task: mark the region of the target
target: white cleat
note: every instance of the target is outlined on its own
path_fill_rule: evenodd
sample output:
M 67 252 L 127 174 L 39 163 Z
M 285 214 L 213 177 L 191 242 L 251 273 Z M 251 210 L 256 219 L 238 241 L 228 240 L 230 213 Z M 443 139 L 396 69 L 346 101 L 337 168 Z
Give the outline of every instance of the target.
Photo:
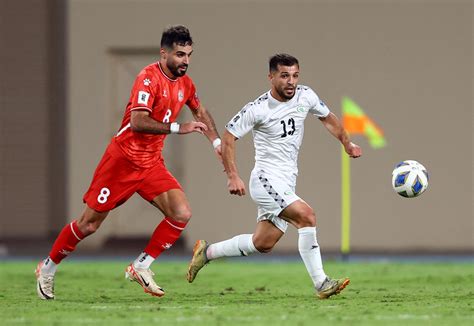
M 152 296 L 156 296 L 160 297 L 165 294 L 164 289 L 157 285 L 152 277 L 155 275 L 150 269 L 143 269 L 135 268 L 132 263 L 127 266 L 125 273 L 125 278 L 131 281 L 134 281 L 140 284 L 146 293 L 150 293 Z
M 54 298 L 54 274 L 48 274 L 42 273 L 41 268 L 43 266 L 44 262 L 42 261 L 40 262 L 39 262 L 36 268 L 35 272 L 37 280 L 37 293 L 40 299 L 47 300 L 53 300 Z

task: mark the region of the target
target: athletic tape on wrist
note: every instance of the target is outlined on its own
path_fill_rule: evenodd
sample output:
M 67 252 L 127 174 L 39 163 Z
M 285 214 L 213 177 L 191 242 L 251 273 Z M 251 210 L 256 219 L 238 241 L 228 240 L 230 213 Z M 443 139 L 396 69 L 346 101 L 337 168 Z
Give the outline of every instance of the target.
M 170 129 L 170 133 L 175 134 L 179 132 L 180 126 L 177 122 L 173 122 L 172 124 L 171 122 Z
M 221 145 L 221 140 L 220 138 L 216 138 L 212 143 L 213 148 L 215 149 L 219 146 Z

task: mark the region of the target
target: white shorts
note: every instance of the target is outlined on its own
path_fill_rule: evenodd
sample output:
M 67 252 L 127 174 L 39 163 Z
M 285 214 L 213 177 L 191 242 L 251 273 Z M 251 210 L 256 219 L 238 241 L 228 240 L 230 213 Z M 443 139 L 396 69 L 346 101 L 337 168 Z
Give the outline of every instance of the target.
M 295 192 L 295 186 L 289 184 L 280 178 L 269 175 L 262 170 L 253 170 L 250 177 L 249 188 L 251 197 L 258 206 L 257 222 L 265 220 L 269 220 L 279 229 L 284 233 L 289 224 L 278 216 L 287 206 L 300 199 Z

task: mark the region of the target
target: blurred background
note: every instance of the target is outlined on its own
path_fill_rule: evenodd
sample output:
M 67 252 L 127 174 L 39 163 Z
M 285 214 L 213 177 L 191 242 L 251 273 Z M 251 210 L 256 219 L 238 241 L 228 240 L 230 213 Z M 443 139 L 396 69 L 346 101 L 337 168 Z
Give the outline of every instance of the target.
M 134 78 L 143 66 L 158 60 L 161 33 L 168 24 L 185 24 L 190 30 L 195 42 L 189 73 L 196 84 L 202 103 L 211 111 L 221 134 L 228 120 L 247 103 L 268 90 L 268 58 L 276 52 L 288 52 L 300 60 L 300 83 L 312 87 L 336 114 L 341 117 L 341 98 L 349 95 L 384 132 L 388 146 L 378 150 L 372 149 L 364 138 L 354 135 L 354 141 L 363 147 L 364 157 L 351 161 L 352 205 L 351 249 L 353 253 L 416 254 L 472 254 L 474 247 L 473 188 L 473 2 L 456 0 L 435 1 L 385 0 L 286 1 L 96 0 L 0 0 L 0 216 L 0 257 L 45 255 L 64 224 L 78 217 L 83 209 L 82 197 L 106 146 L 119 127 Z M 183 186 L 193 208 L 193 218 L 173 252 L 188 254 L 195 239 L 219 241 L 241 233 L 252 233 L 255 227 L 256 207 L 249 196 L 238 198 L 227 193 L 226 179 L 209 143 L 204 137 L 194 134 L 185 136 L 169 135 L 164 154 L 168 166 Z M 341 147 L 316 118 L 307 117 L 305 137 L 299 159 L 300 173 L 296 192 L 316 210 L 322 254 L 338 253 L 341 243 Z M 136 195 L 131 200 L 111 213 L 98 232 L 79 245 L 77 254 L 92 253 L 136 254 L 142 250 L 153 230 L 162 217 L 160 212 Z M 407 158 L 423 163 L 430 173 L 430 187 L 420 198 L 406 199 L 395 194 L 391 187 L 391 172 L 396 163 Z M 252 138 L 250 134 L 237 144 L 237 161 L 242 178 L 247 181 L 254 163 Z M 278 253 L 297 253 L 297 231 L 291 227 L 274 251 Z M 191 120 L 192 116 L 185 107 L 179 121 Z

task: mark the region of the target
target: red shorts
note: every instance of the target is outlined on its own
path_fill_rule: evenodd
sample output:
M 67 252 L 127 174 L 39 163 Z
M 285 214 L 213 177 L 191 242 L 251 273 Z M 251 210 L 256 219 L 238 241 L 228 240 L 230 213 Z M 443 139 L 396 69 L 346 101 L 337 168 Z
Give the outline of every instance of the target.
M 100 212 L 109 211 L 117 207 L 122 204 L 127 200 L 136 192 L 147 201 L 151 201 L 157 196 L 172 189 L 182 189 L 180 184 L 166 168 L 162 159 L 155 165 L 149 168 L 141 168 L 128 160 L 122 153 L 115 143 L 111 143 L 107 148 L 99 164 L 96 169 L 90 186 L 88 190 L 84 195 L 83 200 L 91 208 Z

